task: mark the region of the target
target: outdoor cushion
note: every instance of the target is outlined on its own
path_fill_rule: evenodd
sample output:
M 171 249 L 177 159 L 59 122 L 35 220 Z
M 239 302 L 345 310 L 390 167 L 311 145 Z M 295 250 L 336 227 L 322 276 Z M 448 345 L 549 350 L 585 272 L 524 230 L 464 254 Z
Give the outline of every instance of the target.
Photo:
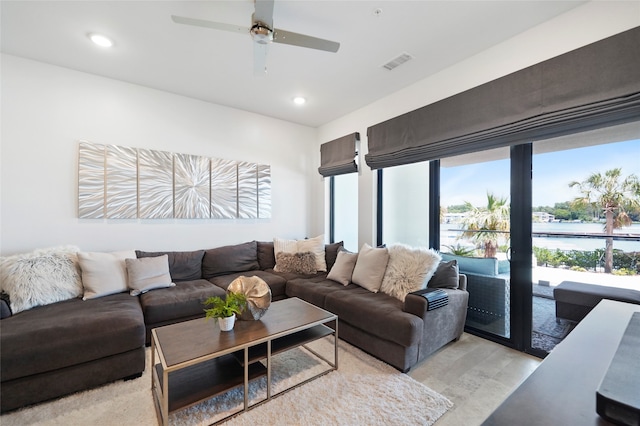
M 136 254 L 138 258 L 151 257 L 156 257 L 166 254 L 168 257 L 169 269 L 172 281 L 175 282 L 196 280 L 202 278 L 202 261 L 204 254 L 204 250 L 190 251 L 147 252 L 136 250 Z
M 130 351 L 145 346 L 145 326 L 139 300 L 126 292 L 85 301 L 78 298 L 38 307 L 25 311 L 2 320 L 2 332 L 0 336 L 1 378 L 2 382 L 71 366 Z
M 180 282 L 174 287 L 158 289 L 144 293 L 139 296 L 145 320 L 147 325 L 200 315 L 204 316 L 204 311 L 205 307 L 204 302 L 208 297 L 215 296 L 224 296 L 225 292 L 220 288 L 212 284 L 208 280 L 199 279 L 201 280 L 186 281 Z
M 441 253 L 442 259 L 444 261 L 457 260 L 459 271 L 465 273 L 472 273 L 493 276 L 499 275 L 499 263 L 497 258 L 470 257 L 453 255 L 446 253 Z

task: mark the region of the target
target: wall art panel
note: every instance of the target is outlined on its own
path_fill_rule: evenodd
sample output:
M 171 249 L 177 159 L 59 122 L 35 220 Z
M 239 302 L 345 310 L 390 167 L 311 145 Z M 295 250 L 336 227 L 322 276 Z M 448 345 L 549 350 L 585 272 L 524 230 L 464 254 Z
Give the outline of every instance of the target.
M 176 218 L 197 219 L 209 218 L 211 209 L 210 194 L 210 159 L 206 157 L 182 154 L 175 154 L 174 159 L 174 206 Z
M 174 217 L 173 170 L 173 154 L 168 152 L 140 149 L 138 150 L 139 162 L 138 170 L 139 204 L 139 217 L 150 219 L 165 219 Z
M 258 217 L 264 219 L 271 218 L 271 182 L 270 165 L 259 165 L 257 170 L 258 176 Z
M 257 164 L 245 162 L 238 162 L 238 217 L 243 219 L 258 218 L 258 197 L 257 174 Z
M 237 162 L 228 160 L 213 158 L 211 161 L 211 218 L 218 219 L 233 219 L 238 217 L 238 177 Z
M 103 145 L 80 141 L 78 155 L 78 217 L 93 219 L 170 219 L 174 218 L 187 219 L 250 219 L 271 217 L 271 168 L 267 165 L 143 149 L 138 149 L 112 145 Z
M 137 218 L 137 149 L 111 145 L 106 145 L 106 193 L 105 201 L 106 217 L 110 219 L 133 219 Z
M 78 217 L 86 219 L 101 219 L 105 217 L 105 149 L 104 145 L 93 144 L 85 142 L 80 142 L 79 146 L 78 179 Z

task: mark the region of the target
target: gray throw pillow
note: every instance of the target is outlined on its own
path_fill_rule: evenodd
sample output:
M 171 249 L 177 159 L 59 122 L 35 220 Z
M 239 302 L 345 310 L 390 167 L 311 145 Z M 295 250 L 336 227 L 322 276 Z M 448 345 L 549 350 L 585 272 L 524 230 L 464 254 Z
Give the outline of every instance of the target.
M 455 259 L 447 262 L 440 262 L 436 271 L 427 285 L 428 288 L 440 288 L 457 289 L 459 282 L 459 272 L 457 262 Z
M 128 277 L 128 285 L 130 293 L 133 297 L 150 290 L 175 286 L 172 282 L 169 270 L 168 257 L 166 254 L 161 256 L 136 259 L 125 258 Z
M 345 250 L 338 251 L 336 260 L 327 277 L 329 279 L 337 282 L 346 286 L 351 282 L 353 272 L 357 261 L 358 255 L 357 253 L 352 253 Z

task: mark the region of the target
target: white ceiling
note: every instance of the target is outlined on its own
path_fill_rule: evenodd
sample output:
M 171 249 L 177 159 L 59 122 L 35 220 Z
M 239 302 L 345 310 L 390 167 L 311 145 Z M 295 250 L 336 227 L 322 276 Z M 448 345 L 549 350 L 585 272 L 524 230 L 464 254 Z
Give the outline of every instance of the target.
M 253 73 L 253 43 L 249 35 L 175 24 L 169 19 L 172 14 L 250 27 L 253 0 L 215 1 L 1 1 L 1 43 L 3 52 L 261 114 L 313 127 L 319 126 L 347 114 L 584 3 L 580 1 L 519 1 L 333 1 L 319 0 L 275 1 L 274 27 L 341 42 L 340 51 L 332 53 L 280 44 L 270 44 L 267 59 L 268 75 L 256 78 Z M 95 47 L 87 38 L 89 32 L 103 33 L 115 41 L 114 47 L 107 49 Z M 415 58 L 390 72 L 381 66 L 404 52 L 411 54 Z M 292 97 L 302 95 L 309 100 L 303 107 L 292 104 Z

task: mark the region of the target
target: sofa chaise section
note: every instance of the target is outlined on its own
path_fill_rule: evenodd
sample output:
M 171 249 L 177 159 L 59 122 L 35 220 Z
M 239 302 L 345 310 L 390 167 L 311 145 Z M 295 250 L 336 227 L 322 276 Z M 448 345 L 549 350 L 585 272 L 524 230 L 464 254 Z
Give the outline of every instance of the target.
M 1 360 L 0 364 L 2 393 L 1 408 L 3 412 L 75 392 L 120 379 L 141 375 L 145 368 L 145 326 L 139 299 L 123 293 L 85 301 L 77 298 L 31 309 L 2 319 L 0 340 Z

